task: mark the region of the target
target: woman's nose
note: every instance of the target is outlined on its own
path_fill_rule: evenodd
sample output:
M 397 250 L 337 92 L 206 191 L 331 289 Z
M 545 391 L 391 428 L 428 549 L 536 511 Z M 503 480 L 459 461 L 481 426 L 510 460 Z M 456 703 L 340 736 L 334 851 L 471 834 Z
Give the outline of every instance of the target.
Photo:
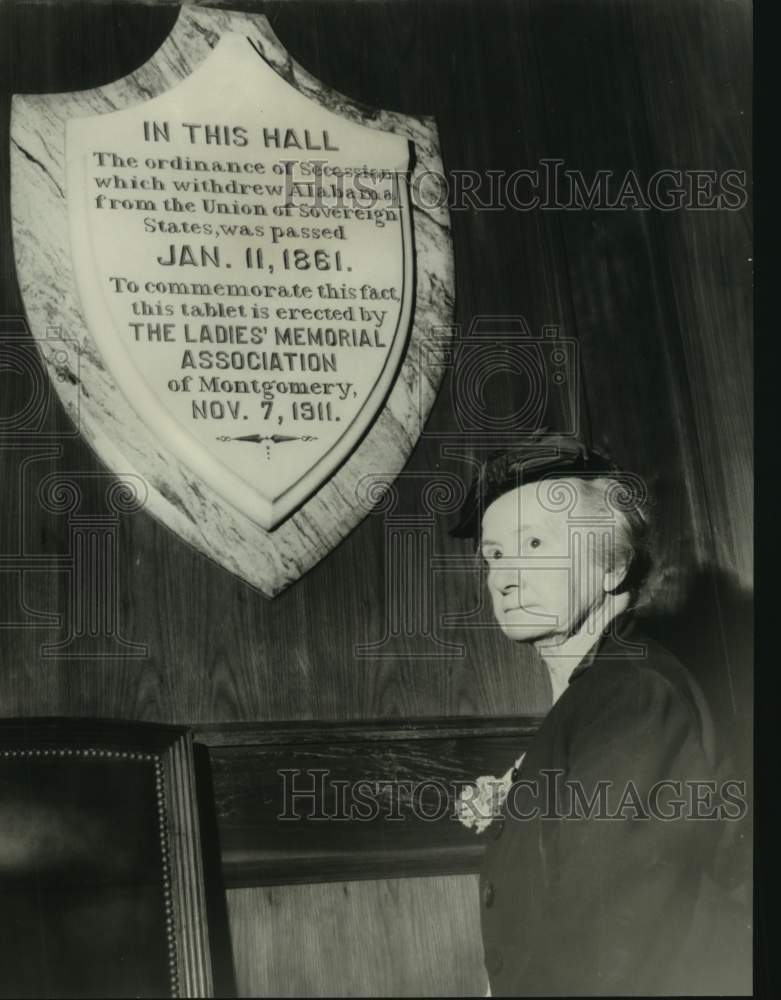
M 524 576 L 519 559 L 502 560 L 500 565 L 492 566 L 489 576 L 489 583 L 501 593 L 505 595 L 514 589 L 522 590 L 524 586 Z

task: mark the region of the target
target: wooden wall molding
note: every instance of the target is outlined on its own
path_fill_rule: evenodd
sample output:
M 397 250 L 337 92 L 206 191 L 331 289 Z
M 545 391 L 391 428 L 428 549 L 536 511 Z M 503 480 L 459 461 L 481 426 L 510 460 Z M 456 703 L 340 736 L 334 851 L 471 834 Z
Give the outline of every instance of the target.
M 367 722 L 209 725 L 194 729 L 194 740 L 209 749 L 224 880 L 228 887 L 236 887 L 468 873 L 477 871 L 487 835 L 464 826 L 454 815 L 454 803 L 460 789 L 479 775 L 502 775 L 528 746 L 541 720 L 531 717 L 514 719 L 498 718 L 429 719 L 412 722 L 393 720 Z

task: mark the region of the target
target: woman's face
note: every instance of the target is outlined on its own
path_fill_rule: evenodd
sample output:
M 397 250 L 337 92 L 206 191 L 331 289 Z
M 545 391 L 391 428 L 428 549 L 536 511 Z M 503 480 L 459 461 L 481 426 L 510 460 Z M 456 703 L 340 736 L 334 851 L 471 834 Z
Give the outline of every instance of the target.
M 503 494 L 488 507 L 483 517 L 481 552 L 487 566 L 487 583 L 496 619 L 504 634 L 516 641 L 530 641 L 566 634 L 604 595 L 605 576 L 596 564 L 594 540 L 570 520 L 568 510 L 549 510 L 541 504 L 535 482 Z

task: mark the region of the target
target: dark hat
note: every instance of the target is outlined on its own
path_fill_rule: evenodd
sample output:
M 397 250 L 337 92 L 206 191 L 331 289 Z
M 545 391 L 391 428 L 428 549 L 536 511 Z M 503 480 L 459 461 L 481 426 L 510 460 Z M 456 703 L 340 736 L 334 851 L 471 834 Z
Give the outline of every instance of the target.
M 587 448 L 582 442 L 563 435 L 541 434 L 517 447 L 491 453 L 482 464 L 471 486 L 461 511 L 459 523 L 450 533 L 455 538 L 478 538 L 483 514 L 490 504 L 504 494 L 520 486 L 549 478 L 605 475 L 620 473 L 620 469 L 606 457 Z

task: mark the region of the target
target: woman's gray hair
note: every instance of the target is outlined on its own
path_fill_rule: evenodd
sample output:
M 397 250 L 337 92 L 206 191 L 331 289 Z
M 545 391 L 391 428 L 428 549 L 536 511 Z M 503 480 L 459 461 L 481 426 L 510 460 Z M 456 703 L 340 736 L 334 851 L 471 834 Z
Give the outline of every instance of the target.
M 600 546 L 596 554 L 597 558 L 608 561 L 603 570 L 610 571 L 622 566 L 626 571 L 615 593 L 628 593 L 633 607 L 641 606 L 647 602 L 646 586 L 652 569 L 650 499 L 644 483 L 637 477 L 623 474 L 609 475 L 590 477 L 555 477 L 560 480 L 568 480 L 576 483 L 581 505 L 581 512 L 611 528 L 606 534 L 610 542 L 606 549 Z

